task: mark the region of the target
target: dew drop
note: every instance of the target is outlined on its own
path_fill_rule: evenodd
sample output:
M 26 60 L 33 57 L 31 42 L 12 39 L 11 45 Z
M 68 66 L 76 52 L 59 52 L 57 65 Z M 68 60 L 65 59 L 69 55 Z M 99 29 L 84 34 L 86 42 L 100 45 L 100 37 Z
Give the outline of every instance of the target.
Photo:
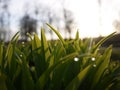
M 22 57 L 22 54 L 19 56 Z
M 25 44 L 25 42 L 22 42 L 22 44 Z
M 93 57 L 90 59 L 93 61 L 95 61 L 95 58 Z
M 93 67 L 96 67 L 96 64 L 93 64 Z
M 74 60 L 75 61 L 77 62 L 79 59 L 80 58 L 75 57 Z

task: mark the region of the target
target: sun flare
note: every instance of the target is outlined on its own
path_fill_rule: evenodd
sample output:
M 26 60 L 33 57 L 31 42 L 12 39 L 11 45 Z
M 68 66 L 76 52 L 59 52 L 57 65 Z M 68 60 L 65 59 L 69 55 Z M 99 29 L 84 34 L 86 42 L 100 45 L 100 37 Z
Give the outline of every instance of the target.
M 80 33 L 80 37 L 84 38 L 85 37 L 92 37 L 105 36 L 115 31 L 113 25 L 112 26 L 113 21 L 115 18 L 115 14 L 113 9 L 106 9 L 106 7 L 104 4 L 101 8 L 97 0 L 76 0 L 76 2 L 74 6 L 72 2 L 71 2 L 72 6 L 73 7 L 70 7 L 71 5 L 69 5 L 69 8 L 71 8 L 72 9 L 75 15 L 76 19 L 78 23 L 77 28 L 78 28 Z

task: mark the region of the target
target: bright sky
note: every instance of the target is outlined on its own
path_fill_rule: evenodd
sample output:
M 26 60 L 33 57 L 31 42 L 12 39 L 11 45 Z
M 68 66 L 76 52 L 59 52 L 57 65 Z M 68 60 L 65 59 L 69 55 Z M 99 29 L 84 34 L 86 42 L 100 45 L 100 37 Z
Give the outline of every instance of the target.
M 114 31 L 113 22 L 114 20 L 119 18 L 119 13 L 118 13 L 120 9 L 120 0 L 101 0 L 101 8 L 99 7 L 98 0 L 62 0 L 67 2 L 66 3 L 65 5 L 66 5 L 68 9 L 72 10 L 74 13 L 74 15 L 78 23 L 75 27 L 75 30 L 79 29 L 80 35 L 82 37 L 96 37 L 100 35 L 107 35 L 113 32 Z M 25 7 L 24 3 L 26 2 L 30 2 L 32 3 L 28 6 L 27 7 L 31 9 L 33 8 L 30 8 L 36 4 L 41 3 L 52 6 L 50 7 L 52 8 L 59 9 L 61 4 L 58 2 L 61 0 L 12 0 L 10 10 L 11 8 L 14 20 L 11 22 L 15 23 L 13 25 L 12 23 L 12 28 L 15 29 L 17 24 L 15 24 L 17 22 L 18 18 L 22 16 L 22 14 L 21 12 L 25 11 Z

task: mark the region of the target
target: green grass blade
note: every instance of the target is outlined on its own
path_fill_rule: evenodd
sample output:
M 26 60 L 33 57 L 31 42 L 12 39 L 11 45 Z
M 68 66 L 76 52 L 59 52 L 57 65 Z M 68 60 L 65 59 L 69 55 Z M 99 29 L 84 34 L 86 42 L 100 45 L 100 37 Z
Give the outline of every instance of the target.
M 104 53 L 101 59 L 100 59 L 102 61 L 100 62 L 101 63 L 97 70 L 96 70 L 95 76 L 94 76 L 93 82 L 92 82 L 92 89 L 98 86 L 97 85 L 99 82 L 106 68 L 108 68 L 109 62 L 110 62 L 111 51 L 112 52 L 112 46 L 109 47 L 109 48 L 107 48 L 107 50 Z M 101 62 L 102 62 L 102 63 Z
M 47 22 L 47 27 L 48 25 L 50 29 L 54 31 L 61 41 L 64 46 L 66 45 L 65 41 L 64 40 L 58 31 L 49 24 Z
M 77 30 L 76 36 L 74 42 L 74 46 L 72 46 L 76 49 L 75 50 L 79 52 L 80 50 L 80 41 L 79 36 L 79 32 Z
M 7 78 L 4 74 L 0 74 L 0 90 L 8 90 L 5 82 L 6 82 L 6 78 Z
M 77 31 L 76 33 L 75 40 L 79 40 L 79 32 Z
M 19 32 L 18 32 L 12 37 L 11 42 L 15 41 L 19 36 Z
M 58 42 L 54 48 L 54 51 L 52 52 L 55 58 L 55 63 L 59 61 L 60 58 L 66 55 L 65 48 L 61 45 L 60 41 L 59 44 Z
M 0 66 L 2 69 L 2 67 L 3 63 L 2 65 L 3 59 L 3 44 L 0 44 Z M 1 69 L 0 70 L 1 72 Z
M 11 66 L 11 63 L 13 55 L 13 45 L 11 44 L 9 44 L 7 49 L 6 56 L 7 61 L 10 69 Z
M 87 75 L 87 74 L 91 69 L 91 65 L 88 66 L 81 71 L 80 72 L 68 85 L 65 89 L 66 90 L 77 90 L 78 88 L 84 80 Z
M 38 48 L 40 48 L 41 44 L 41 42 L 38 36 L 39 35 L 34 34 L 34 39 L 30 42 L 32 42 L 32 50 L 34 50 Z
M 59 60 L 59 62 L 58 62 L 46 70 L 39 78 L 38 82 L 36 84 L 36 88 L 39 90 L 43 90 L 44 87 L 46 83 L 47 82 L 51 72 L 56 68 L 59 64 L 64 63 L 69 60 L 70 60 L 79 54 L 75 52 L 76 53 L 74 53 L 67 55 Z
M 47 62 L 48 58 L 50 57 L 50 53 L 47 41 L 45 35 L 44 30 L 45 29 L 41 28 L 41 40 L 42 52 L 44 57 L 43 57 L 46 62 Z
M 94 47 L 92 51 L 92 52 L 96 52 L 97 48 L 99 48 L 100 45 L 104 43 L 107 39 L 111 38 L 116 32 L 114 32 L 112 33 L 106 37 L 100 40 Z
M 26 61 L 26 59 L 25 55 L 22 55 L 22 59 L 21 57 L 22 61 L 22 90 L 34 90 L 34 84 L 31 73 L 30 72 L 28 64 Z
M 9 78 L 12 82 L 12 80 L 14 76 L 15 71 L 16 73 L 17 62 L 15 54 L 16 52 L 15 47 L 16 49 L 16 44 L 18 37 L 15 37 L 17 38 L 13 40 L 16 40 L 11 43 L 9 43 L 6 53 L 5 61 L 6 60 L 5 62 L 4 60 L 5 65 L 4 68 L 8 68 L 7 74 L 8 73 L 9 74 Z M 11 84 L 12 84 L 12 83 L 11 82 Z
M 32 42 L 32 35 L 31 34 L 27 32 L 27 34 L 29 37 Z
M 12 50 L 12 46 L 15 45 L 19 37 L 19 32 L 17 32 L 13 37 L 8 45 L 5 57 L 12 57 L 11 56 L 13 51 Z M 8 55 L 9 52 L 10 55 Z M 9 59 L 10 58 L 8 58 L 8 59 Z

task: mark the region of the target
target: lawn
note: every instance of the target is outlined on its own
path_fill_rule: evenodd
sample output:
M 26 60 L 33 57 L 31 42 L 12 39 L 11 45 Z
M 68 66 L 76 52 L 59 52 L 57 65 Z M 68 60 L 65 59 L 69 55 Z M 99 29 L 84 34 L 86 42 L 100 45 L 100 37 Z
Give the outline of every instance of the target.
M 30 37 L 30 41 L 27 43 L 24 42 L 18 43 L 19 35 L 19 33 L 16 33 L 11 40 L 8 45 L 5 45 L 4 42 L 0 44 L 0 90 L 120 90 L 120 66 L 119 64 L 115 65 L 115 63 L 111 61 L 112 50 L 112 46 L 111 45 L 106 48 L 101 52 L 101 44 L 114 35 L 114 33 L 113 33 L 102 39 L 97 43 L 91 42 L 91 40 L 89 39 L 83 40 L 79 38 L 79 32 L 76 32 L 76 35 L 74 39 L 65 41 L 58 31 L 53 27 L 51 25 L 47 24 L 50 29 L 58 36 L 59 40 L 54 41 L 54 43 L 46 40 L 46 37 L 44 33 L 44 29 L 42 27 L 41 30 L 41 40 L 36 33 L 34 36 L 28 35 Z

